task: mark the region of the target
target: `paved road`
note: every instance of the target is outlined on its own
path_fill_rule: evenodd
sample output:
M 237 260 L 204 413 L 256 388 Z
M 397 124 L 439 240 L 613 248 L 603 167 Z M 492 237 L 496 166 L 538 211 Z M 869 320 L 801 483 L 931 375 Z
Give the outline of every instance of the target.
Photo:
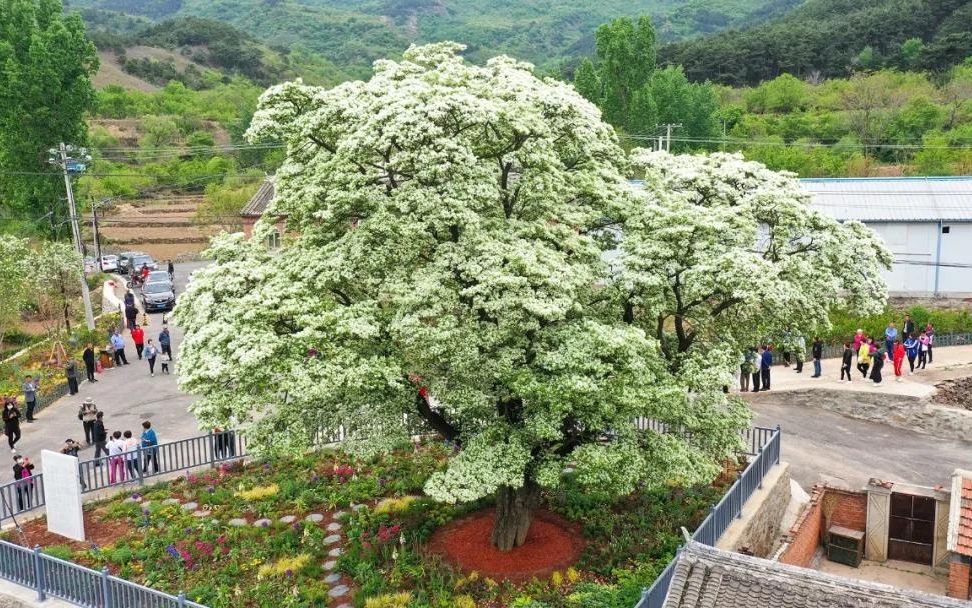
M 843 487 L 858 489 L 864 486 L 870 477 L 924 486 L 947 485 L 954 468 L 972 468 L 972 443 L 943 439 L 891 426 L 849 418 L 822 409 L 791 405 L 784 392 L 777 399 L 772 393 L 760 396 L 758 402 L 751 403 L 756 424 L 762 426 L 782 425 L 782 459 L 791 464 L 791 475 L 805 490 L 819 482 L 827 482 Z
M 22 439 L 17 445 L 17 451 L 39 462 L 41 449 L 59 450 L 67 437 L 83 442 L 84 438 L 82 425 L 77 419 L 78 408 L 85 398 L 93 397 L 100 410 L 105 411 L 105 423 L 109 431 L 130 430 L 137 435 L 141 430 L 142 421 L 151 420 L 162 442 L 171 441 L 201 434 L 196 419 L 186 411 L 195 398 L 179 392 L 176 386 L 176 375 L 159 375 L 160 366 L 157 359 L 155 378 L 150 376 L 147 362 L 137 360 L 133 344 L 126 330 L 126 352 L 130 365 L 106 370 L 97 376 L 98 383 L 82 383 L 78 394 L 60 399 L 37 414 L 37 423 L 22 423 Z M 206 264 L 198 262 L 176 265 L 175 280 L 177 294 L 183 292 L 190 272 Z M 145 336 L 156 341 L 161 328 L 162 314 L 150 314 L 150 323 Z M 170 333 L 173 339 L 173 350 L 177 360 L 183 334 L 181 329 L 170 321 Z M 0 483 L 8 481 L 12 474 L 7 466 L 0 469 Z M 82 458 L 93 457 L 93 447 L 88 447 L 81 454 Z M 5 439 L 2 448 L 6 451 Z

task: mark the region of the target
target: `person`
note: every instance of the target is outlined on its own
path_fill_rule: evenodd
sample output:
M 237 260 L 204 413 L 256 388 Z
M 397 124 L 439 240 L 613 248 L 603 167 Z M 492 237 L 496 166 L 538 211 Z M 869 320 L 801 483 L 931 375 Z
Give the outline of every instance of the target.
M 115 365 L 129 365 L 125 353 L 125 344 L 124 340 L 117 330 L 112 333 L 111 342 Z
M 857 329 L 854 337 L 853 344 L 853 349 L 855 353 L 859 352 L 861 344 L 866 341 L 863 329 Z
M 901 382 L 903 381 L 902 377 L 903 371 L 902 371 L 905 354 L 905 348 L 900 340 L 895 340 L 892 358 L 895 377 L 897 382 Z
M 141 446 L 145 456 L 142 469 L 143 474 L 147 472 L 150 461 L 153 465 L 154 473 L 159 473 L 158 446 L 158 439 L 154 429 L 152 429 L 150 421 L 144 421 L 142 425 L 144 429 L 141 436 Z
M 17 455 L 14 460 L 13 473 L 16 486 L 17 504 L 18 511 L 28 510 L 32 508 L 34 484 L 31 478 L 35 467 L 33 463 L 27 458 L 21 455 Z
M 108 435 L 103 420 L 104 412 L 98 411 L 95 416 L 95 422 L 93 428 L 92 435 L 95 445 L 95 451 L 94 458 L 97 460 L 95 466 L 101 466 L 104 462 L 98 459 L 103 455 L 108 455 L 107 443 Z
M 169 375 L 170 371 L 169 370 L 169 362 L 171 362 L 171 357 L 167 359 L 167 358 L 163 357 L 160 361 L 161 369 L 161 374 L 165 375 Z
M 805 338 L 802 335 L 797 337 L 796 341 L 795 356 L 795 360 L 796 364 L 795 369 L 796 373 L 802 373 L 805 356 L 806 346 Z
M 927 359 L 927 363 L 932 363 L 933 357 L 932 358 L 934 339 L 935 335 L 935 331 L 931 322 L 928 322 L 925 329 L 925 333 L 928 337 Z
M 911 314 L 905 314 L 902 330 L 902 335 L 906 338 L 913 335 L 915 332 L 915 323 L 911 318 Z
M 870 346 L 867 341 L 861 341 L 858 353 L 858 361 L 857 368 L 862 374 L 863 378 L 867 379 L 868 375 L 868 371 L 871 363 Z
M 770 346 L 766 346 L 761 357 L 760 366 L 761 380 L 762 386 L 761 391 L 766 391 L 770 390 L 770 374 L 773 361 L 772 351 Z
M 9 447 L 12 453 L 16 453 L 16 443 L 21 439 L 20 422 L 21 413 L 17 407 L 15 398 L 11 397 L 5 397 L 2 415 L 3 424 Z
M 133 433 L 129 430 L 123 432 L 124 454 L 126 468 L 128 479 L 135 480 L 139 476 L 138 471 L 138 452 L 139 440 L 133 437 Z
M 872 358 L 873 367 L 872 368 L 870 377 L 875 386 L 880 386 L 882 381 L 882 371 L 884 363 L 885 353 L 882 349 L 875 352 Z
M 82 446 L 71 438 L 67 438 L 61 450 L 62 454 L 78 458 Z M 81 473 L 79 464 L 79 473 L 78 477 L 82 490 L 85 490 L 87 486 Z
M 35 421 L 34 414 L 36 403 L 37 391 L 39 387 L 39 379 L 34 379 L 31 375 L 27 375 L 22 386 L 25 402 L 25 418 L 27 422 L 32 423 Z
M 761 373 L 762 347 L 752 346 L 753 359 L 752 382 L 752 392 L 759 392 L 761 384 Z
M 919 342 L 915 335 L 912 333 L 907 335 L 907 338 L 902 346 L 904 346 L 909 363 L 909 375 L 914 374 L 915 365 L 915 361 L 918 355 L 919 349 Z
M 842 356 L 842 360 L 840 381 L 845 382 L 845 375 L 848 383 L 852 381 L 851 367 L 854 355 L 854 352 L 851 347 L 851 343 L 844 343 L 844 350 Z
M 122 440 L 122 433 L 119 431 L 114 431 L 111 438 L 107 443 L 107 447 L 109 455 L 109 484 L 122 483 L 125 481 L 125 444 Z
M 133 306 L 126 306 L 125 310 L 125 314 L 127 322 L 126 326 L 130 331 L 133 330 L 136 325 L 137 319 L 138 310 L 136 306 L 132 305 Z
M 84 400 L 79 409 L 78 415 L 78 419 L 82 421 L 86 444 L 91 445 L 93 440 L 95 423 L 99 412 L 97 407 L 93 399 L 89 397 Z
M 170 281 L 174 281 L 174 265 L 171 259 L 167 261 L 167 268 L 170 279 Z
M 782 357 L 783 364 L 785 368 L 789 368 L 791 364 L 791 340 L 792 336 L 790 331 L 786 331 L 784 334 L 782 344 L 783 348 Z
M 740 368 L 740 392 L 749 392 L 750 388 L 750 379 L 755 367 L 755 360 L 756 354 L 754 349 L 746 348 L 742 355 L 742 362 Z
M 72 358 L 67 361 L 65 365 L 65 374 L 67 381 L 70 395 L 76 395 L 79 391 L 78 387 L 77 368 L 76 361 Z
M 814 367 L 814 371 L 813 378 L 819 378 L 822 374 L 822 367 L 821 362 L 823 350 L 823 342 L 819 336 L 814 338 L 812 345 L 812 355 Z
M 925 369 L 928 361 L 928 356 L 930 340 L 926 332 L 924 332 L 918 337 L 919 345 L 918 369 Z
M 95 361 L 95 353 L 93 348 L 93 344 L 89 342 L 83 352 L 82 358 L 85 366 L 87 380 L 93 383 L 98 381 L 95 377 L 96 364 Z
M 172 360 L 171 339 L 170 333 L 167 325 L 163 325 L 163 328 L 158 337 L 158 340 L 161 353 L 168 355 L 170 361 Z
M 137 323 L 131 331 L 131 336 L 135 345 L 138 360 L 142 359 L 144 347 L 144 330 Z
M 147 279 L 150 272 L 150 270 L 145 262 L 143 264 L 140 271 L 141 279 L 143 284 Z
M 885 352 L 892 356 L 894 349 L 895 342 L 897 339 L 897 330 L 894 321 L 890 321 L 885 331 Z
M 133 291 L 130 288 L 126 293 L 123 300 L 126 309 L 130 307 L 136 307 L 135 298 Z
M 156 359 L 158 352 L 156 348 L 151 339 L 150 338 L 144 352 L 145 357 L 148 362 L 150 370 L 150 376 L 154 378 L 154 370 Z

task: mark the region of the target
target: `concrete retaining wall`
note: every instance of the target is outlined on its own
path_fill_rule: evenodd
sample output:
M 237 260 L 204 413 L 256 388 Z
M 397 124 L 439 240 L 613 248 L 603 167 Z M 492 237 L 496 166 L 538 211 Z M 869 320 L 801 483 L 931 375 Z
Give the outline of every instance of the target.
M 935 404 L 921 398 L 877 392 L 849 391 L 839 391 L 822 389 L 785 391 L 788 404 L 797 407 L 819 407 L 850 417 L 886 424 L 944 438 L 966 440 L 972 435 L 972 411 Z
M 782 463 L 771 469 L 763 481 L 763 487 L 752 495 L 743 507 L 741 517 L 735 520 L 723 534 L 717 544 L 718 548 L 730 551 L 742 551 L 761 557 L 767 557 L 772 550 L 778 536 L 782 519 L 791 498 L 789 464 Z

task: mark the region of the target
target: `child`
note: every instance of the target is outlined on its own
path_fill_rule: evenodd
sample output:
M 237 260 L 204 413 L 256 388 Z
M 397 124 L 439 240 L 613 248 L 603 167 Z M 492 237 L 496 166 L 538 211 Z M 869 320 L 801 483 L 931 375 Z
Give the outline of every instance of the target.
M 903 345 L 904 346 L 909 363 L 910 368 L 909 375 L 913 374 L 915 366 L 915 361 L 918 355 L 919 349 L 919 342 L 914 334 L 909 334 L 906 339 Z
M 119 431 L 115 431 L 107 443 L 107 447 L 109 455 L 109 484 L 122 483 L 125 481 L 125 461 L 124 457 L 125 445 L 122 439 L 122 433 Z
M 869 344 L 865 341 L 861 341 L 858 352 L 858 361 L 857 368 L 862 374 L 863 378 L 867 379 L 868 375 L 868 370 L 870 366 L 871 358 Z
M 165 375 L 169 375 L 169 362 L 172 360 L 170 355 L 168 359 L 163 357 L 161 360 L 161 373 Z
M 927 362 L 930 341 L 927 333 L 923 333 L 919 338 L 919 358 L 918 369 L 925 369 Z
M 895 340 L 894 344 L 893 355 L 892 355 L 894 371 L 897 382 L 902 382 L 902 369 L 905 356 L 905 349 L 900 340 Z
M 840 382 L 845 382 L 845 374 L 846 376 L 846 382 L 852 382 L 851 371 L 851 366 L 854 352 L 851 348 L 850 343 L 844 343 L 844 349 L 842 357 L 841 376 Z

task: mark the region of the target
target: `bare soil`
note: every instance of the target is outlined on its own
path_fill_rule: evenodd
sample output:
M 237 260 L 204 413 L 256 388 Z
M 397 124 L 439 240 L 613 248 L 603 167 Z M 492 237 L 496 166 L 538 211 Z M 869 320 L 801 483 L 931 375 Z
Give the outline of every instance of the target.
M 130 524 L 122 519 L 104 519 L 104 507 L 84 512 L 84 522 L 86 541 L 82 542 L 72 540 L 57 534 L 48 531 L 46 517 L 39 517 L 24 523 L 22 527 L 23 535 L 12 529 L 7 534 L 7 541 L 27 547 L 39 546 L 43 548 L 58 545 L 66 545 L 78 550 L 88 549 L 93 544 L 100 547 L 109 545 L 129 532 L 131 528 Z
M 972 410 L 972 377 L 964 377 L 942 381 L 935 386 L 937 390 L 931 399 L 937 403 Z

